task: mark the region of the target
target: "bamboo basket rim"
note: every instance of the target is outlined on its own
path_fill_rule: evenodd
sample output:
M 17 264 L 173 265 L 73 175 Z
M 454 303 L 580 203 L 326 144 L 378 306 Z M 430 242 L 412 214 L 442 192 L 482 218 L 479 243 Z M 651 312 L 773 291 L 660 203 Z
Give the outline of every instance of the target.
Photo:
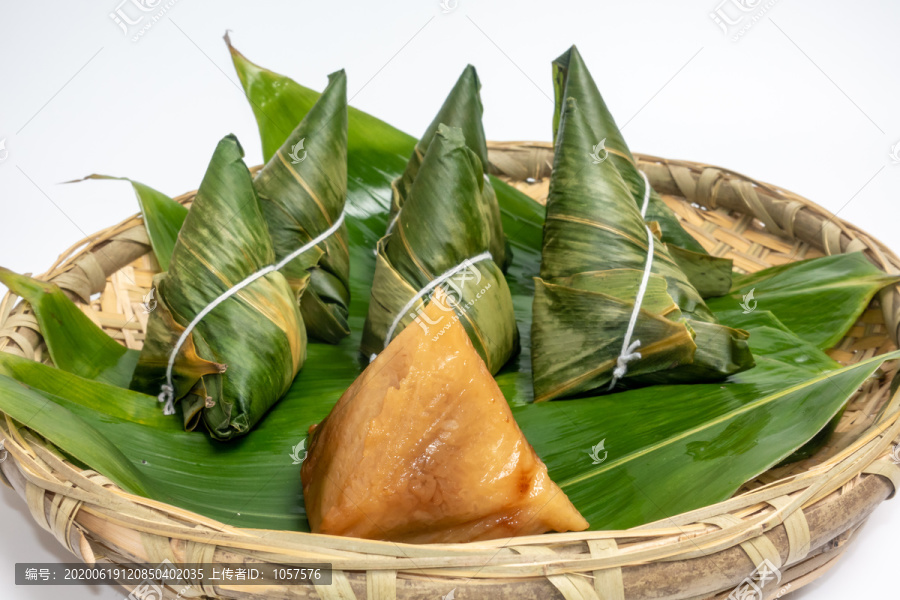
M 557 598 L 574 599 L 724 598 L 766 559 L 780 571 L 779 590 L 795 591 L 832 567 L 873 509 L 893 494 L 900 482 L 900 468 L 891 457 L 890 445 L 900 437 L 900 393 L 892 395 L 887 372 L 877 382 L 869 382 L 851 399 L 862 422 L 849 423 L 841 446 L 793 471 L 777 469 L 729 500 L 628 530 L 564 533 L 452 545 L 410 545 L 306 533 L 236 528 L 166 504 L 126 493 L 102 475 L 70 464 L 43 439 L 0 412 L 0 434 L 10 459 L 0 463 L 1 478 L 25 499 L 34 519 L 82 561 L 176 563 L 261 561 L 268 562 L 330 562 L 335 566 L 333 586 L 269 588 L 196 585 L 180 591 L 180 598 L 320 597 L 326 599 L 439 597 L 460 586 L 466 598 Z M 636 155 L 637 162 L 659 194 L 681 207 L 685 226 L 714 255 L 732 254 L 738 269 L 751 270 L 771 261 L 861 250 L 881 270 L 900 274 L 900 258 L 879 241 L 799 195 L 723 168 L 695 162 Z M 106 286 L 109 277 L 151 252 L 141 216 L 135 215 L 68 248 L 40 278 L 56 282 L 73 300 L 87 306 Z M 552 164 L 552 145 L 544 142 L 489 142 L 490 172 L 537 199 L 544 193 Z M 889 344 L 897 345 L 900 328 L 900 285 L 883 290 L 867 311 L 869 322 L 843 340 L 843 358 L 850 362 L 879 353 Z M 10 293 L 0 303 L 0 349 L 43 361 L 39 328 L 27 306 Z M 195 191 L 176 198 L 188 205 Z M 179 590 L 165 589 L 167 599 Z

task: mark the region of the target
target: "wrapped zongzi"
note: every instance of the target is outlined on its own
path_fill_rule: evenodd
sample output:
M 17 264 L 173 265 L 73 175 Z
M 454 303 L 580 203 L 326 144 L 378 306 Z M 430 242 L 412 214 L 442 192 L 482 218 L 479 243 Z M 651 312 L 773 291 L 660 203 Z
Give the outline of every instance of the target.
M 597 135 L 586 112 L 570 97 L 561 116 L 547 206 L 540 277 L 536 279 L 532 329 L 532 354 L 535 400 L 540 401 L 605 389 L 617 380 L 630 384 L 717 380 L 753 365 L 745 332 L 721 326 L 662 243 L 651 232 L 657 224 L 646 225 L 627 185 L 612 161 L 595 161 L 591 151 Z
M 272 238 L 276 259 L 280 260 L 331 227 L 343 212 L 347 194 L 347 117 L 346 76 L 343 70 L 329 75 L 329 83 L 319 99 L 257 176 L 254 183 L 260 199 L 262 211 Z M 335 344 L 349 334 L 348 315 L 350 297 L 349 284 L 349 250 L 346 224 L 342 224 L 336 232 L 314 248 L 288 263 L 282 271 L 300 301 L 300 307 L 309 335 L 313 338 Z
M 403 174 L 392 183 L 393 194 L 387 234 L 396 226 L 396 217 L 408 196 L 428 148 L 437 133 L 440 124 L 461 129 L 467 145 L 479 157 L 483 170 L 487 170 L 488 160 L 487 147 L 482 122 L 483 109 L 479 93 L 481 85 L 475 68 L 469 64 L 460 76 L 438 113 L 416 145 Z M 481 198 L 485 210 L 490 240 L 489 249 L 495 262 L 505 272 L 512 259 L 512 252 L 502 228 L 499 206 L 495 193 L 489 178 L 485 177 Z
M 646 186 L 635 160 L 601 95 L 577 48 L 573 46 L 553 62 L 555 97 L 555 108 L 553 126 L 554 141 L 557 137 L 560 118 L 566 99 L 574 98 L 592 125 L 595 137 L 592 141 L 591 151 L 598 161 L 608 159 L 613 162 L 630 190 L 637 206 L 641 205 Z M 645 217 L 646 221 L 657 222 L 661 231 L 661 240 L 668 245 L 669 254 L 682 269 L 690 282 L 704 298 L 727 294 L 731 285 L 732 260 L 710 256 L 696 240 L 682 228 L 674 213 L 651 187 Z
M 460 320 L 491 372 L 496 373 L 518 349 L 518 336 L 510 291 L 502 272 L 490 253 L 491 231 L 486 207 L 482 196 L 487 185 L 483 176 L 481 159 L 468 147 L 461 129 L 440 125 L 426 152 L 391 233 L 380 240 L 377 248 L 376 265 L 368 313 L 360 347 L 366 355 L 377 354 L 385 348 L 395 333 L 414 320 L 425 330 L 437 336 L 445 323 L 430 323 L 420 314 L 431 291 L 438 285 L 448 292 L 452 302 L 446 308 L 448 319 Z
M 306 333 L 295 295 L 284 276 L 278 270 L 266 273 L 215 305 L 211 304 L 222 295 L 275 261 L 275 255 L 249 171 L 243 161 L 243 150 L 234 136 L 227 136 L 218 145 L 178 237 L 168 270 L 153 278 L 157 304 L 149 317 L 147 334 L 131 387 L 155 395 L 162 391 L 181 406 L 186 428 L 191 429 L 202 419 L 213 437 L 223 440 L 245 434 L 288 389 L 306 357 Z M 190 323 L 211 305 L 212 309 L 198 321 L 174 358 L 171 375 L 172 387 L 167 390 L 167 369 L 173 348 Z

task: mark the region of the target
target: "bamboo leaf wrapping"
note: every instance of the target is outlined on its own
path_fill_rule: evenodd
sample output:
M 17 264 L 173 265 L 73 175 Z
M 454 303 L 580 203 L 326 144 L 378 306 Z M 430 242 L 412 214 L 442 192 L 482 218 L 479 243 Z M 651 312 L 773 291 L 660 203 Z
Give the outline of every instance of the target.
M 224 440 L 244 434 L 285 394 L 306 357 L 306 332 L 293 292 L 281 272 L 271 272 L 256 280 L 219 305 L 200 321 L 177 356 L 173 372 L 176 401 L 180 402 L 186 428 L 193 428 L 201 418 L 213 437 Z M 220 295 L 276 259 L 249 171 L 243 161 L 243 150 L 232 135 L 219 143 L 177 240 L 168 271 L 153 278 L 159 304 L 149 317 L 147 336 L 132 382 L 133 389 L 156 395 L 163 386 L 169 354 L 178 338 L 193 318 Z
M 473 65 L 468 65 L 460 76 L 438 113 L 416 145 L 403 174 L 392 183 L 392 199 L 389 224 L 389 229 L 406 200 L 413 183 L 419 172 L 423 159 L 441 124 L 461 129 L 467 145 L 480 159 L 483 170 L 487 171 L 488 157 L 485 134 L 483 129 L 482 118 L 483 108 L 480 97 L 480 81 Z M 505 272 L 511 263 L 512 253 L 509 243 L 503 231 L 499 206 L 495 192 L 490 181 L 486 179 L 482 192 L 482 201 L 485 206 L 490 236 L 489 249 L 496 263 Z
M 258 174 L 254 183 L 271 237 L 276 258 L 280 260 L 331 227 L 344 209 L 347 193 L 347 121 L 346 76 L 343 70 L 329 75 L 329 83 L 319 99 Z M 335 344 L 351 332 L 347 320 L 350 300 L 349 279 L 349 248 L 346 224 L 342 224 L 339 230 L 313 249 L 294 259 L 281 270 L 300 300 L 300 309 L 310 337 Z
M 560 117 L 567 98 L 576 98 L 580 108 L 588 114 L 596 135 L 591 146 L 604 142 L 601 153 L 614 163 L 630 190 L 637 204 L 641 204 L 644 193 L 644 183 L 634 158 L 601 95 L 577 48 L 573 46 L 553 62 L 553 70 L 555 97 L 555 108 L 553 120 L 553 136 L 556 141 L 559 128 Z M 683 229 L 672 210 L 667 207 L 659 195 L 651 189 L 649 204 L 645 220 L 658 222 L 662 233 L 661 240 L 671 246 L 670 255 L 688 276 L 691 283 L 703 298 L 727 294 L 731 286 L 732 260 L 709 256 L 700 244 Z
M 536 401 L 580 394 L 607 386 L 623 346 L 627 324 L 632 313 L 648 250 L 647 230 L 630 190 L 612 161 L 597 162 L 591 157 L 595 132 L 575 99 L 569 99 L 561 118 L 547 206 L 540 277 L 536 279 L 532 329 L 533 372 Z M 634 384 L 712 381 L 753 366 L 746 332 L 721 326 L 668 252 L 665 244 L 655 243 L 648 294 L 641 306 L 632 340 L 640 340 L 640 359 L 629 364 L 624 383 Z
M 462 130 L 441 125 L 427 151 L 392 232 L 378 243 L 374 278 L 368 312 L 360 347 L 367 356 L 384 350 L 388 333 L 397 317 L 401 316 L 396 332 L 414 321 L 439 336 L 441 323 L 426 323 L 418 316 L 427 301 L 427 295 L 417 300 L 409 310 L 403 310 L 417 293 L 442 274 L 489 249 L 491 233 L 481 195 L 486 187 L 480 159 L 468 146 Z M 454 305 L 448 308 L 448 318 L 459 318 L 491 372 L 496 373 L 518 349 L 518 336 L 510 291 L 502 272 L 493 260 L 487 259 L 472 265 L 456 276 L 450 278 L 442 288 L 454 298 Z

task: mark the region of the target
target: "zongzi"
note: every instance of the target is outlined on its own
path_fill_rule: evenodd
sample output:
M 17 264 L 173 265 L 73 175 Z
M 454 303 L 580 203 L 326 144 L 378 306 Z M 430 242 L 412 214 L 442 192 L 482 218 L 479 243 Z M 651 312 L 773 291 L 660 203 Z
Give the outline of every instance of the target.
M 344 209 L 347 193 L 347 117 L 346 76 L 343 70 L 330 75 L 328 85 L 319 99 L 257 176 L 254 183 L 271 237 L 276 258 L 280 260 L 330 228 L 337 220 Z M 331 343 L 337 343 L 350 332 L 347 320 L 350 300 L 349 281 L 349 249 L 346 223 L 317 246 L 288 263 L 282 271 L 300 301 L 300 309 L 310 337 Z
M 419 315 L 428 299 L 424 296 L 438 285 L 451 293 L 453 308 L 491 372 L 496 373 L 518 349 L 519 341 L 510 291 L 502 272 L 489 251 L 491 232 L 482 196 L 486 187 L 480 158 L 468 146 L 461 129 L 440 125 L 426 152 L 392 232 L 379 241 L 370 302 L 361 342 L 362 351 L 368 356 L 381 352 L 391 340 L 393 334 L 414 320 L 423 321 Z
M 666 245 L 658 241 L 633 200 L 631 191 L 612 161 L 596 161 L 590 152 L 596 135 L 588 115 L 573 97 L 569 99 L 561 116 L 547 206 L 540 277 L 536 279 L 532 329 L 532 356 L 535 400 L 540 401 L 598 390 L 622 380 L 626 384 L 716 381 L 753 365 L 745 332 L 721 326 L 669 253 Z
M 460 76 L 438 113 L 416 145 L 403 174 L 391 183 L 393 192 L 387 233 L 391 233 L 396 225 L 396 219 L 410 192 L 413 183 L 418 174 L 429 146 L 436 136 L 440 124 L 461 129 L 467 145 L 479 157 L 483 170 L 487 171 L 488 161 L 487 146 L 482 121 L 483 108 L 480 97 L 480 82 L 475 68 L 469 64 Z M 495 263 L 505 272 L 512 260 L 512 252 L 502 228 L 501 217 L 497 198 L 489 178 L 485 177 L 481 198 L 490 235 L 489 248 Z
M 186 428 L 191 429 L 202 419 L 213 437 L 223 440 L 245 434 L 287 390 L 306 357 L 306 333 L 294 293 L 282 273 L 274 271 L 260 277 L 217 305 L 198 322 L 175 357 L 172 372 L 172 398 L 180 404 Z M 275 261 L 275 255 L 249 171 L 243 161 L 243 150 L 234 136 L 228 136 L 219 143 L 176 242 L 168 271 L 154 277 L 157 304 L 149 317 L 147 335 L 131 385 L 133 389 L 156 395 L 167 385 L 167 368 L 173 348 L 189 323 L 222 294 Z
M 449 300 L 440 289 L 423 313 L 424 321 L 442 328 L 440 336 L 419 323 L 410 323 L 350 386 L 324 421 L 312 429 L 307 457 L 301 471 L 308 520 L 313 532 L 415 543 L 454 543 L 557 531 L 581 531 L 589 525 L 549 476 L 547 470 L 519 428 L 502 393 L 473 346 L 465 329 L 445 306 Z
M 594 134 L 591 150 L 599 161 L 608 159 L 614 163 L 631 192 L 636 204 L 640 207 L 645 190 L 645 183 L 634 158 L 601 95 L 577 48 L 573 46 L 553 62 L 555 105 L 553 124 L 553 137 L 557 139 L 561 114 L 568 98 L 574 98 L 593 126 Z M 684 230 L 674 213 L 651 186 L 645 220 L 658 223 L 661 233 L 661 240 L 667 244 L 670 256 L 684 272 L 690 282 L 704 298 L 727 294 L 731 286 L 732 260 L 710 256 L 698 242 Z

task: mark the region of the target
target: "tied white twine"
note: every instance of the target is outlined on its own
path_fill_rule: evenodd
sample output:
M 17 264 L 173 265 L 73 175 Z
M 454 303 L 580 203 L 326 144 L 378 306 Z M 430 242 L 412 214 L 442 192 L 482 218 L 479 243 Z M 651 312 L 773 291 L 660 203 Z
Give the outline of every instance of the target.
M 385 236 L 390 235 L 398 220 L 400 215 L 400 209 L 391 220 L 385 232 Z M 377 254 L 377 249 L 376 252 Z
M 641 353 L 637 351 L 641 344 L 640 340 L 631 340 L 644 296 L 649 282 L 654 252 L 654 237 L 645 222 L 648 241 L 648 253 L 640 285 L 635 299 L 634 306 L 623 341 L 622 349 L 616 361 L 616 366 L 613 371 L 613 376 L 608 389 L 612 390 L 617 382 L 626 375 L 628 363 L 641 358 Z M 646 175 L 640 170 L 644 183 L 644 193 L 640 217 L 645 218 L 650 195 L 650 185 Z
M 414 305 L 417 301 L 454 275 L 462 271 L 479 262 L 492 258 L 491 252 L 487 251 L 473 257 L 465 260 L 454 267 L 446 271 L 430 282 L 408 301 L 397 315 L 388 331 L 385 339 L 384 346 L 386 348 L 391 340 L 401 320 Z M 377 354 L 372 354 L 369 358 L 370 362 L 376 358 Z
M 178 353 L 192 331 L 202 319 L 223 302 L 258 279 L 272 272 L 279 270 L 300 255 L 318 245 L 338 230 L 344 221 L 346 208 L 331 227 L 303 246 L 284 257 L 281 261 L 257 271 L 227 290 L 202 309 L 190 323 L 181 335 L 170 354 L 166 372 L 166 383 L 162 386 L 162 390 L 158 397 L 159 402 L 165 403 L 163 411 L 165 415 L 171 415 L 175 413 L 174 402 L 174 387 L 172 379 L 173 367 Z

